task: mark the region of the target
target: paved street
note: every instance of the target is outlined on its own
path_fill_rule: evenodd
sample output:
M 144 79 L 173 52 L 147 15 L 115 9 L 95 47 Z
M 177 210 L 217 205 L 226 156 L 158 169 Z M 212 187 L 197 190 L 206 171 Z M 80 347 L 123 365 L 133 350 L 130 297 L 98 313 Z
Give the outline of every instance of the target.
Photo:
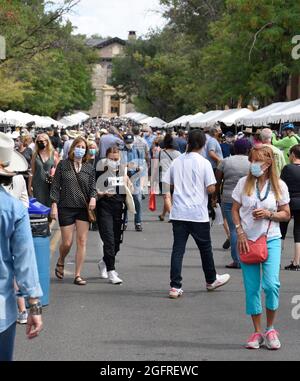
M 44 309 L 44 330 L 38 339 L 30 342 L 25 338 L 25 327 L 18 326 L 15 356 L 15 360 L 96 360 L 101 361 L 124 360 L 160 360 L 164 361 L 189 360 L 299 360 L 300 340 L 300 322 L 291 318 L 292 296 L 300 294 L 300 273 L 281 271 L 281 304 L 277 327 L 281 334 L 282 350 L 277 352 L 271 352 L 265 349 L 250 351 L 243 349 L 242 345 L 252 331 L 252 325 L 244 313 L 244 293 L 240 270 L 228 270 L 232 276 L 231 282 L 224 288 L 212 293 L 206 292 L 204 276 L 200 264 L 200 258 L 194 242 L 190 239 L 184 263 L 183 275 L 184 279 L 184 296 L 178 300 L 168 300 L 169 278 L 169 267 L 172 237 L 170 224 L 156 221 L 159 212 L 153 213 L 145 211 L 144 233 L 135 233 L 131 224 L 125 236 L 125 240 L 118 258 L 117 270 L 124 281 L 123 286 L 114 286 L 98 278 L 98 270 L 97 266 L 101 253 L 99 236 L 97 232 L 90 232 L 87 258 L 83 274 L 88 279 L 88 286 L 82 287 L 73 285 L 73 251 L 68 260 L 66 279 L 60 284 L 52 275 L 57 256 L 55 252 L 52 263 L 51 298 L 50 306 Z M 224 265 L 230 262 L 230 251 L 223 251 L 224 234 L 222 228 L 215 226 L 212 231 L 215 262 L 219 273 L 225 272 Z M 282 264 L 288 264 L 292 253 L 292 241 L 290 233 Z M 57 241 L 57 230 L 54 230 L 52 245 Z

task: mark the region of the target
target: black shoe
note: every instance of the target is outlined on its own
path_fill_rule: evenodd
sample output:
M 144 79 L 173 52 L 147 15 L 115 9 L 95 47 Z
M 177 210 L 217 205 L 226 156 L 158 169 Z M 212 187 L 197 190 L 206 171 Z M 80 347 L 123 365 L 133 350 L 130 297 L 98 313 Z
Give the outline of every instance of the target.
M 140 224 L 136 224 L 135 226 L 135 230 L 138 232 L 142 232 L 143 230 L 142 225 Z
M 285 267 L 285 270 L 296 271 L 300 271 L 300 266 L 298 265 L 294 265 L 294 264 L 292 261 L 290 265 Z
M 145 200 L 146 198 L 146 197 L 143 193 L 142 195 L 142 200 Z
M 223 246 L 223 250 L 224 249 L 226 250 L 230 248 L 231 244 L 230 243 L 230 239 L 228 239 L 224 242 Z
M 225 266 L 226 268 L 231 269 L 241 269 L 241 265 L 238 263 L 233 262 L 233 263 L 230 264 Z
M 127 226 L 129 225 L 125 224 L 124 223 L 123 230 L 124 231 L 128 230 L 127 229 Z

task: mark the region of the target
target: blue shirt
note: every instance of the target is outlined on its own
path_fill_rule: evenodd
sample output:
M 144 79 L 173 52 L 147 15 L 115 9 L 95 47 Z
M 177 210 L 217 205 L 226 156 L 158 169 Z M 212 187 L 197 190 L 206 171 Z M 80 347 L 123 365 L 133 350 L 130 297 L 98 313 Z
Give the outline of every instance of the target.
M 134 167 L 132 169 L 128 168 L 127 172 L 129 177 L 135 176 L 130 180 L 132 181 L 135 188 L 139 188 L 140 186 L 140 178 L 142 174 L 143 166 L 143 159 L 141 159 L 139 151 L 134 147 L 130 150 L 125 147 L 123 151 L 122 150 L 121 163 L 124 164 L 130 164 Z M 139 171 L 136 169 L 140 169 Z
M 28 212 L 20 201 L 7 193 L 0 184 L 0 281 L 0 333 L 8 329 L 17 320 L 17 304 L 13 281 L 15 276 L 18 285 L 23 295 L 34 298 L 43 296 L 40 285 L 33 242 Z
M 182 154 L 186 152 L 187 142 L 184 138 L 180 137 L 175 138 L 174 140 L 178 147 L 179 152 Z
M 215 138 L 211 137 L 207 142 L 207 149 L 206 147 L 207 153 L 206 151 L 207 158 L 210 162 L 213 168 L 213 169 L 217 168 L 217 162 L 214 160 L 209 156 L 209 152 L 212 151 L 218 156 L 220 160 L 223 160 L 223 155 L 221 147 L 219 143 Z
M 112 134 L 107 134 L 109 135 L 103 135 L 100 140 L 100 159 L 105 158 L 106 158 L 106 153 L 108 149 L 113 147 L 116 146 L 122 145 L 124 142 L 118 137 Z
M 155 136 L 151 135 L 147 136 L 148 135 L 144 135 L 144 138 L 148 146 L 149 150 L 151 150 L 153 143 L 155 139 Z

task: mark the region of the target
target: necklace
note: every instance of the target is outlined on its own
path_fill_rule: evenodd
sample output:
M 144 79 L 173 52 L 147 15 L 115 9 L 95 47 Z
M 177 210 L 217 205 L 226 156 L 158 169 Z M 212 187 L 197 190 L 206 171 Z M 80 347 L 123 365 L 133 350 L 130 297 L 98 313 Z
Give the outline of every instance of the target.
M 268 183 L 266 192 L 264 197 L 262 199 L 261 192 L 259 190 L 258 180 L 257 182 L 256 180 L 256 193 L 257 197 L 261 202 L 266 200 L 268 197 L 269 193 L 271 189 L 271 185 L 270 180 Z

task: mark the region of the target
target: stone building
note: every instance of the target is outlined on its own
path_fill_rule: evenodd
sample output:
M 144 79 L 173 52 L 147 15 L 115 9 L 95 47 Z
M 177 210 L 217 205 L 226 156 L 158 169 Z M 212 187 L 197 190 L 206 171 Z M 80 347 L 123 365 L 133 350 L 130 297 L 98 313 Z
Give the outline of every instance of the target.
M 114 57 L 122 55 L 124 51 L 124 48 L 129 40 L 136 40 L 136 33 L 132 31 L 133 32 L 129 32 L 129 37 L 127 42 L 117 37 L 104 39 L 88 39 L 86 44 L 96 50 L 99 57 L 99 61 L 95 66 L 93 70 L 93 75 L 92 82 L 96 95 L 96 99 L 89 113 L 91 117 L 104 116 L 110 117 L 122 115 L 134 111 L 134 106 L 119 98 L 117 95 L 116 89 L 109 84 L 112 72 L 112 61 Z

